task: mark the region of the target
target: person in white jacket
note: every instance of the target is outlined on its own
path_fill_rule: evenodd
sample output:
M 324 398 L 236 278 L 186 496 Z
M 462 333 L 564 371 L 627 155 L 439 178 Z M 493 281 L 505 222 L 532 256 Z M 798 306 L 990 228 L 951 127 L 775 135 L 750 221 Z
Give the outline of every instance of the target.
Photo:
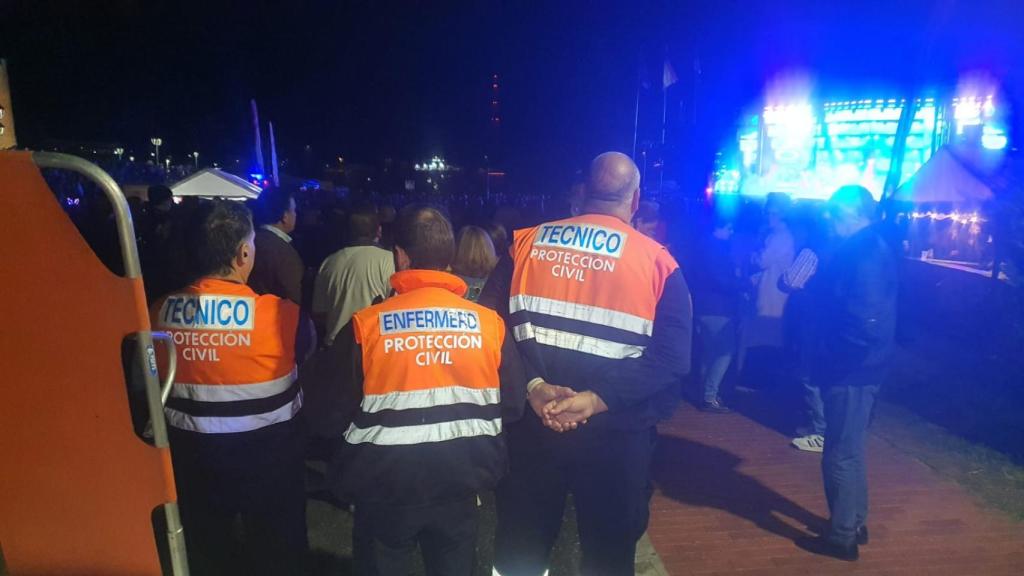
M 794 238 L 784 220 L 789 203 L 788 196 L 771 194 L 767 200 L 766 209 L 769 231 L 761 251 L 755 254 L 754 262 L 760 270 L 756 277 L 757 281 L 756 310 L 757 316 L 771 318 L 782 318 L 788 295 L 779 288 L 779 279 L 793 263 L 795 256 L 795 245 Z

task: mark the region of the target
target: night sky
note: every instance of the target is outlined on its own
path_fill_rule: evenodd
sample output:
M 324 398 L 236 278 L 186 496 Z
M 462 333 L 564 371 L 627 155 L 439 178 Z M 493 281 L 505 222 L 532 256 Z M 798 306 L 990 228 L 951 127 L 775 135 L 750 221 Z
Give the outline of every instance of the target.
M 662 57 L 667 54 L 681 78 L 670 103 L 671 139 L 705 155 L 729 135 L 738 113 L 758 99 L 768 78 L 794 67 L 808 72 L 821 95 L 894 97 L 904 85 L 952 86 L 965 70 L 987 69 L 1015 95 L 1024 83 L 1024 12 L 1009 1 L 755 1 L 728 0 L 693 2 L 303 1 L 278 2 L 18 1 L 0 0 L 0 57 L 8 58 L 20 144 L 37 148 L 49 140 L 115 142 L 143 154 L 150 136 L 162 136 L 166 152 L 179 158 L 193 150 L 222 162 L 249 154 L 248 99 L 257 98 L 263 120 L 274 120 L 282 156 L 297 159 L 308 143 L 319 162 L 341 155 L 354 162 L 421 161 L 435 154 L 462 165 L 479 166 L 488 140 L 490 75 L 500 74 L 502 164 L 527 185 L 563 184 L 573 170 L 604 148 L 631 149 L 637 79 L 646 75 L 655 87 L 644 95 L 642 114 L 647 139 L 657 139 L 662 100 L 658 92 Z M 698 126 L 684 124 L 696 102 Z M 694 61 L 700 59 L 700 84 L 694 85 Z

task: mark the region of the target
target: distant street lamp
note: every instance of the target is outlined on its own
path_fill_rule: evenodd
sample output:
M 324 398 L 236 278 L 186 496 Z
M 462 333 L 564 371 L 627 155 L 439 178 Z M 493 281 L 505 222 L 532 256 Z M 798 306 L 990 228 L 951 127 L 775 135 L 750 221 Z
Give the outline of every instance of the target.
M 114 153 L 117 157 L 119 162 L 121 160 L 123 155 L 125 151 L 123 147 L 118 147 L 114 149 Z
M 171 159 L 172 158 L 169 157 L 165 158 L 165 163 L 166 169 L 169 173 L 170 167 Z
M 195 164 L 195 168 L 198 169 L 198 162 L 199 152 L 195 150 L 192 154 Z
M 150 138 L 150 143 L 154 146 L 155 150 L 155 160 L 158 165 L 160 161 L 159 154 L 159 149 L 162 144 L 162 138 Z

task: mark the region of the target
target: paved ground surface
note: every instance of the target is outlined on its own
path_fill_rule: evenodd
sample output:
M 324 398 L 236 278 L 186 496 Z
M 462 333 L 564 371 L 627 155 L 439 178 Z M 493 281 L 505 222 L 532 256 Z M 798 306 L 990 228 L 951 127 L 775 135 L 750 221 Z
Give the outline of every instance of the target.
M 862 560 L 854 565 L 812 556 L 794 546 L 793 540 L 818 530 L 828 516 L 820 485 L 820 456 L 789 448 L 786 419 L 771 407 L 786 404 L 773 397 L 756 394 L 734 399 L 740 412 L 725 416 L 700 413 L 686 404 L 663 427 L 653 472 L 656 487 L 648 536 L 638 546 L 637 571 L 638 576 L 785 575 L 811 576 L 837 574 L 912 576 L 917 575 L 999 576 L 1024 574 L 1024 470 L 998 453 L 970 443 L 895 406 L 880 404 L 869 443 L 869 470 L 871 490 L 871 545 L 862 548 Z M 351 514 L 318 498 L 314 491 L 309 506 L 311 576 L 351 574 Z M 579 575 L 578 537 L 570 503 L 552 561 L 552 576 Z M 494 511 L 492 496 L 483 494 L 476 575 L 488 576 L 493 545 Z M 317 485 L 323 466 L 310 462 L 310 487 Z M 0 555 L 0 575 L 5 573 Z
M 871 543 L 861 549 L 861 561 L 853 564 L 810 555 L 795 546 L 793 540 L 820 528 L 828 515 L 820 480 L 820 455 L 790 449 L 787 436 L 760 422 L 772 423 L 753 399 L 747 399 L 744 414 L 706 415 L 685 404 L 668 423 L 664 423 L 654 471 L 656 490 L 648 534 L 667 572 L 672 575 L 805 575 L 846 574 L 869 575 L 1024 575 L 1024 526 L 983 502 L 912 455 L 877 430 L 870 437 L 868 451 Z

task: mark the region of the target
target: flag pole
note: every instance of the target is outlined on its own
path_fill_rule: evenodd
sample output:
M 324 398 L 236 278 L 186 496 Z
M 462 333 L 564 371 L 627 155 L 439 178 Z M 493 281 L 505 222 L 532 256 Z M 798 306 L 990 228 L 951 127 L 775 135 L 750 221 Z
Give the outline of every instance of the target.
M 635 161 L 637 157 L 638 129 L 640 95 L 641 86 L 638 84 L 636 91 L 634 126 L 632 157 Z
M 661 144 L 659 154 L 661 162 L 661 166 L 659 172 L 659 193 L 663 192 L 664 176 L 666 165 L 665 150 L 667 126 L 667 94 L 669 86 L 663 86 L 663 104 L 662 125 Z
M 661 143 L 664 147 L 666 141 L 667 121 L 667 96 L 668 86 L 663 87 L 663 105 L 662 124 L 662 128 Z
M 258 110 L 257 105 L 254 99 L 251 99 L 252 124 L 255 138 L 254 143 L 256 160 L 256 164 L 259 170 L 261 175 L 265 175 L 265 167 L 263 155 L 259 124 Z
M 272 177 L 275 187 L 279 187 L 278 160 L 274 130 L 272 122 L 268 122 L 268 126 L 271 150 Z
M 666 55 L 663 63 L 662 86 L 663 105 L 662 114 L 662 123 L 661 144 L 659 152 L 661 163 L 661 169 L 659 172 L 659 192 L 663 190 L 664 174 L 666 166 L 666 153 L 665 153 L 667 137 L 667 101 L 668 89 L 679 80 L 668 58 L 668 52 L 666 46 Z

